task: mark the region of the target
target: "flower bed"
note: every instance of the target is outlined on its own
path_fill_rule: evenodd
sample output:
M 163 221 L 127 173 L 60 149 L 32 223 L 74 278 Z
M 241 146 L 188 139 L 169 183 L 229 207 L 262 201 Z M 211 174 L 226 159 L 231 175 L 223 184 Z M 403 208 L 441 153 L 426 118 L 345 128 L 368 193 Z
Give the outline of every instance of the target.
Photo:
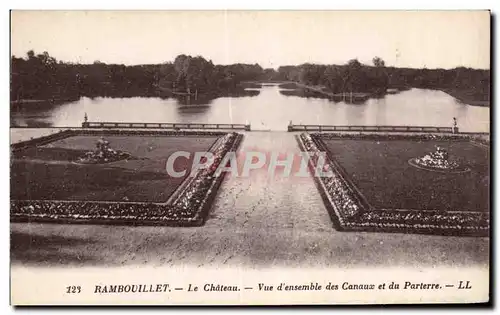
M 123 136 L 132 135 L 136 135 L 149 136 L 147 135 L 156 136 L 160 135 L 163 136 L 223 136 L 227 134 L 227 132 L 213 131 L 181 131 L 159 130 L 139 130 L 117 129 L 102 130 L 84 129 L 81 130 L 70 130 L 70 134 L 71 133 L 78 135 L 114 135 Z
M 92 151 L 87 151 L 84 156 L 79 157 L 76 162 L 82 164 L 101 164 L 114 162 L 129 158 L 131 156 L 129 153 L 118 150 L 118 151 L 111 148 L 109 142 L 103 138 L 102 138 L 97 141 L 96 146 L 96 150 Z
M 125 224 L 140 225 L 147 224 L 170 225 L 197 225 L 198 223 L 194 217 L 196 209 L 182 209 L 169 205 L 149 203 L 90 202 L 78 201 L 32 200 L 34 201 L 11 201 L 11 222 L 50 222 L 73 223 L 116 224 Z
M 424 134 L 398 134 L 370 133 L 348 133 L 334 132 L 330 133 L 313 133 L 309 135 L 315 140 L 322 139 L 326 140 L 329 139 L 340 139 L 345 138 L 349 139 L 370 140 L 417 140 L 426 141 L 430 140 L 443 141 L 451 140 L 460 141 L 469 141 L 472 137 L 459 134 L 432 134 L 428 133 Z
M 425 211 L 412 210 L 374 209 L 365 201 L 343 170 L 329 153 L 321 139 L 353 138 L 358 139 L 395 139 L 432 140 L 445 138 L 449 140 L 468 141 L 467 138 L 453 136 L 417 135 L 390 135 L 366 134 L 357 135 L 349 134 L 310 134 L 304 133 L 297 137 L 302 151 L 308 151 L 314 155 L 310 161 L 311 172 L 316 166 L 317 160 L 315 156 L 321 152 L 326 152 L 325 164 L 333 170 L 333 175 L 329 177 L 313 177 L 332 219 L 338 230 L 351 231 L 394 232 L 435 234 L 442 235 L 487 236 L 489 232 L 490 219 L 488 213 L 478 212 Z
M 128 202 L 77 201 L 55 200 L 11 200 L 11 222 L 53 222 L 76 223 L 109 224 L 154 225 L 197 226 L 203 224 L 225 173 L 215 174 L 215 170 L 226 153 L 237 149 L 243 136 L 235 133 L 199 132 L 181 132 L 179 135 L 216 136 L 223 135 L 214 144 L 209 151 L 214 155 L 215 159 L 211 168 L 198 171 L 193 177 L 186 177 L 187 184 L 182 186 L 182 190 L 178 192 L 175 200 L 165 203 Z M 126 131 L 114 130 L 109 132 L 105 131 L 90 131 L 90 135 L 125 135 L 129 134 L 134 135 L 147 133 L 149 135 L 178 135 L 177 133 L 169 131 Z M 65 136 L 80 135 L 88 135 L 89 131 L 72 131 Z M 37 145 L 36 142 L 29 145 Z

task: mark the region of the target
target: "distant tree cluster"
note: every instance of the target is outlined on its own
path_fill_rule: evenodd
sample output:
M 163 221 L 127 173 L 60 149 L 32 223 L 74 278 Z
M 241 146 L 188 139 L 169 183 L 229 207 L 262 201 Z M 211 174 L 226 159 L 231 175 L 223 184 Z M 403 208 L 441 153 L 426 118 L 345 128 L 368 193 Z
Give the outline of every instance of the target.
M 317 85 L 324 86 L 334 93 L 361 92 L 367 93 L 382 94 L 387 90 L 389 83 L 389 78 L 384 67 L 384 61 L 376 56 L 373 63 L 377 66 L 372 67 L 363 65 L 356 59 L 352 59 L 345 65 L 320 65 L 307 63 L 297 66 L 283 66 L 278 69 L 278 75 L 282 80 L 294 81 L 309 85 Z
M 14 56 L 11 59 L 11 100 L 26 99 L 77 99 L 82 96 L 138 96 L 147 95 L 154 91 L 154 85 L 157 80 L 160 65 L 148 65 L 130 66 L 111 64 L 107 64 L 97 61 L 92 64 L 77 64 L 58 61 L 46 52 L 36 55 L 33 51 L 29 51 L 26 58 L 18 58 Z
M 236 89 L 239 84 L 244 81 L 251 81 L 260 80 L 265 72 L 259 64 L 248 64 L 214 65 L 211 60 L 209 61 L 200 56 L 193 57 L 186 55 L 180 55 L 175 58 L 174 63 L 166 63 L 160 66 L 160 78 L 159 87 L 176 92 L 193 93 L 197 92 L 203 94 L 230 90 Z
M 283 66 L 279 68 L 276 76 L 276 80 L 293 81 L 308 85 L 321 85 L 326 87 L 334 93 L 357 92 L 367 92 L 377 94 L 382 94 L 389 88 L 407 89 L 411 87 L 443 90 L 449 92 L 461 91 L 478 100 L 490 100 L 490 70 L 480 70 L 462 67 L 447 70 L 443 69 L 421 69 L 386 67 L 385 61 L 376 56 L 373 60 L 373 66 L 361 64 L 358 60 L 354 59 L 343 65 L 330 65 L 304 64 L 296 66 Z
M 452 69 L 424 69 L 401 68 L 387 67 L 387 71 L 390 81 L 390 87 L 410 87 L 442 90 L 460 98 L 461 95 L 467 95 L 466 99 L 482 101 L 490 101 L 490 89 L 491 85 L 490 70 L 485 70 L 460 67 Z
M 261 80 L 265 71 L 257 64 L 253 65 L 244 64 L 222 65 L 216 65 L 200 56 L 194 57 L 183 55 L 178 56 L 173 63 L 126 66 L 122 64 L 106 64 L 97 60 L 92 64 L 77 64 L 58 61 L 46 52 L 37 55 L 30 50 L 25 58 L 11 57 L 11 100 L 28 99 L 77 99 L 82 96 L 94 97 L 99 96 L 121 97 L 142 96 L 155 96 L 162 93 L 169 93 L 175 91 L 185 93 L 194 93 L 197 89 L 199 94 L 208 93 L 217 93 L 223 90 L 229 90 L 237 87 L 241 81 Z

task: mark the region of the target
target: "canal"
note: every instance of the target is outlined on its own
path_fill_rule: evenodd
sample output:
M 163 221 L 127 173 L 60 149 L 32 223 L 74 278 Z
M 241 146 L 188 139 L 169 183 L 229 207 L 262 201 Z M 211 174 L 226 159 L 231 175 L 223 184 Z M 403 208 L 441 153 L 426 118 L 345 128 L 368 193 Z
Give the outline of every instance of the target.
M 363 125 L 389 125 L 452 126 L 452 118 L 456 116 L 460 131 L 489 132 L 490 108 L 462 104 L 451 96 L 441 91 L 420 89 L 412 89 L 395 94 L 391 94 L 379 99 L 370 99 L 362 104 L 350 104 L 343 102 L 335 102 L 325 99 L 284 95 L 278 85 L 262 85 L 257 96 L 231 97 L 222 97 L 205 103 L 195 102 L 191 104 L 171 98 L 164 99 L 155 97 L 111 98 L 81 98 L 80 100 L 59 105 L 39 107 L 27 105 L 21 109 L 11 112 L 11 122 L 13 126 L 24 127 L 80 127 L 86 112 L 90 121 L 193 123 L 228 123 L 241 124 L 250 123 L 253 130 L 285 130 L 290 121 L 296 124 Z

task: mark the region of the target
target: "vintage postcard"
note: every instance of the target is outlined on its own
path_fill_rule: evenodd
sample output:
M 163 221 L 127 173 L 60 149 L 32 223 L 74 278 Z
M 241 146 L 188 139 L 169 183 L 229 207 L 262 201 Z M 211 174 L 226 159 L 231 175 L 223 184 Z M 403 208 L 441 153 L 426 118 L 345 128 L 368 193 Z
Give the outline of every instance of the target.
M 10 269 L 11 305 L 251 305 L 488 303 L 490 299 L 490 80 L 490 11 L 27 11 L 15 10 L 11 11 L 10 134 Z

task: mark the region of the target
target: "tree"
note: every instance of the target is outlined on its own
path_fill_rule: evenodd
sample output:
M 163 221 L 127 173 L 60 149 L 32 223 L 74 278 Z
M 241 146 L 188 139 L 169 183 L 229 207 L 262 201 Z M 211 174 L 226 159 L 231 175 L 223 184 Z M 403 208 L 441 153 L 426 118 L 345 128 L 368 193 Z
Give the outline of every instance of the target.
M 363 91 L 366 84 L 365 74 L 362 68 L 362 64 L 356 59 L 348 60 L 347 67 L 347 73 L 346 77 L 348 78 L 347 82 L 347 88 L 349 92 Z
M 299 81 L 304 84 L 309 85 L 316 85 L 320 84 L 324 75 L 324 72 L 326 68 L 325 66 L 307 63 L 300 66 L 299 77 Z
M 35 54 L 33 50 L 29 50 L 27 53 L 28 60 L 29 59 L 33 59 L 35 56 Z
M 375 67 L 385 67 L 385 61 L 379 57 L 377 56 L 373 58 L 372 61 Z
M 352 69 L 355 70 L 359 70 L 359 67 L 360 69 L 362 65 L 361 64 L 357 59 L 352 59 L 348 61 L 347 66 Z
M 346 80 L 347 80 L 347 71 L 343 70 L 346 68 L 340 68 L 339 66 L 331 65 L 326 68 L 324 73 L 324 77 L 325 85 L 334 93 L 340 93 L 344 92 Z

